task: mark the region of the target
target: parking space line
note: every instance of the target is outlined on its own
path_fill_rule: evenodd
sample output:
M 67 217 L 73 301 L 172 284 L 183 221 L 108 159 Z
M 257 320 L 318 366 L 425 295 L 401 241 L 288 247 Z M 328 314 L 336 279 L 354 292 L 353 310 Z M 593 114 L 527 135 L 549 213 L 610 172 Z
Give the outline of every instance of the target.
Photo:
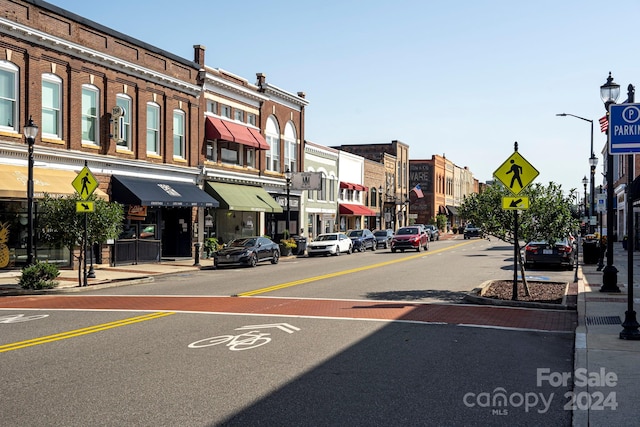
M 139 316 L 120 320 L 79 329 L 17 342 L 0 345 L 0 353 L 6 352 L 23 348 L 80 336 L 102 331 L 118 327 L 154 319 L 167 316 L 176 313 L 172 312 L 157 312 Z

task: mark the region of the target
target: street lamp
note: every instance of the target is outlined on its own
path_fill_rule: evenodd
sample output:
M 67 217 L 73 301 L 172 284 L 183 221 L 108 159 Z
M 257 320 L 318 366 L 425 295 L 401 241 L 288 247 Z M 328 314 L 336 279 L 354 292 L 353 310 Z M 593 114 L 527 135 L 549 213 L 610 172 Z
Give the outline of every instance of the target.
M 385 229 L 384 217 L 383 200 L 383 187 L 379 185 L 378 190 L 379 198 L 380 204 L 379 202 L 380 216 L 380 229 Z
M 587 216 L 588 216 L 587 196 L 587 188 L 588 180 L 585 175 L 582 181 L 584 189 L 584 215 Z M 585 230 L 586 232 L 586 227 Z
M 27 266 L 32 265 L 34 260 L 34 220 L 33 216 L 34 194 L 33 167 L 34 169 L 34 149 L 35 139 L 38 133 L 38 126 L 33 121 L 31 115 L 28 122 L 24 127 L 23 131 L 28 144 L 28 170 L 27 193 L 27 204 L 28 228 L 27 251 Z
M 601 271 L 604 267 L 603 258 L 604 250 L 603 252 L 602 241 L 602 211 L 599 206 L 598 213 L 599 235 L 599 244 L 600 246 L 599 251 L 599 255 L 597 271 Z M 599 200 L 602 193 L 602 185 L 599 185 L 599 190 L 598 192 L 599 196 Z
M 285 171 L 286 185 L 287 206 L 286 219 L 286 230 L 288 235 L 290 235 L 290 192 L 292 173 L 288 167 L 287 167 Z
M 614 201 L 614 183 L 613 174 L 614 162 L 613 155 L 608 151 L 609 141 L 609 133 L 607 133 L 607 168 L 606 172 L 607 190 L 606 204 L 607 212 L 607 257 L 606 265 L 603 270 L 603 283 L 599 292 L 612 292 L 619 293 L 620 291 L 617 285 L 617 269 L 613 264 L 614 255 L 613 242 L 614 217 L 615 213 L 613 205 Z M 600 95 L 608 115 L 609 115 L 609 106 L 616 103 L 620 92 L 620 85 L 614 82 L 610 72 L 605 84 L 600 87 Z
M 594 216 L 594 195 L 595 185 L 594 181 L 595 177 L 595 171 L 598 161 L 598 160 L 594 153 L 593 145 L 594 135 L 593 120 L 567 113 L 560 113 L 555 116 L 563 116 L 561 117 L 570 116 L 590 123 L 591 127 L 590 150 L 590 155 L 589 159 L 591 183 L 590 188 L 590 200 L 591 206 L 589 216 L 590 217 Z

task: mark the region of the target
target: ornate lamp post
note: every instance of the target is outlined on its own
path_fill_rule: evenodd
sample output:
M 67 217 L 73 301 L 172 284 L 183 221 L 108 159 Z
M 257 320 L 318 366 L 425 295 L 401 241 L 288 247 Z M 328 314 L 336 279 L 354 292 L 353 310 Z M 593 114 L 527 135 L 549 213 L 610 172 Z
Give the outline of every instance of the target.
M 606 172 L 607 190 L 606 204 L 607 210 L 607 236 L 606 265 L 603 270 L 603 284 L 599 292 L 612 292 L 619 293 L 620 291 L 617 285 L 617 269 L 613 264 L 613 239 L 614 219 L 615 211 L 613 206 L 614 200 L 614 182 L 613 175 L 614 161 L 612 153 L 607 153 L 607 168 Z M 609 106 L 617 101 L 620 91 L 620 85 L 614 82 L 610 72 L 606 82 L 600 88 L 600 94 L 608 116 L 609 112 Z M 607 148 L 609 144 L 607 133 Z
M 33 167 L 34 169 L 34 149 L 35 139 L 38 133 L 38 126 L 33 121 L 31 115 L 28 122 L 24 127 L 23 132 L 28 144 L 28 170 L 27 193 L 27 204 L 28 228 L 27 251 L 27 265 L 32 265 L 34 261 L 34 220 L 33 216 L 34 194 Z
M 585 175 L 582 181 L 584 189 L 584 215 L 587 216 L 589 215 L 588 211 L 587 200 L 587 188 L 588 180 Z M 587 230 L 585 226 L 585 233 L 586 231 Z
M 287 206 L 286 213 L 286 228 L 287 234 L 291 235 L 290 234 L 290 189 L 291 185 L 292 173 L 288 167 L 287 167 L 285 171 L 286 185 Z
M 380 229 L 385 229 L 384 211 L 383 206 L 383 187 L 379 185 L 378 190 L 379 197 L 380 219 Z

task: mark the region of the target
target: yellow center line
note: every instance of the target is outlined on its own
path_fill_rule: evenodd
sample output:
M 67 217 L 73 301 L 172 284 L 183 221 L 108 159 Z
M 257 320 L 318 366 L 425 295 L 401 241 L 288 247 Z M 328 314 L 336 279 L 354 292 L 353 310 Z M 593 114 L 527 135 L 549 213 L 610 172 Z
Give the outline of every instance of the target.
M 323 275 L 306 278 L 258 289 L 237 294 L 239 297 L 248 296 L 252 296 L 294 286 L 345 275 L 367 270 L 381 267 L 419 258 L 429 255 L 432 255 L 449 250 L 474 242 L 473 239 L 469 241 L 460 243 L 436 250 L 430 250 L 426 252 L 421 252 L 411 256 L 378 263 Z
M 76 337 L 110 329 L 131 324 L 175 314 L 174 312 L 157 312 L 107 323 L 97 325 L 74 330 L 55 334 L 18 342 L 0 345 L 0 353 L 6 352 L 19 349 L 61 340 Z

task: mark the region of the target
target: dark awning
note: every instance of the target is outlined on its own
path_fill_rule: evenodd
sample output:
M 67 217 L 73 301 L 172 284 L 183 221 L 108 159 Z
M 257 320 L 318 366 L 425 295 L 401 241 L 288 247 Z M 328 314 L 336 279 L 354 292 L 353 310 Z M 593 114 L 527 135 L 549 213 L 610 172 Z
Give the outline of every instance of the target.
M 269 150 L 270 147 L 262 135 L 256 130 L 243 125 L 212 117 L 207 117 L 205 127 L 205 137 L 211 140 L 215 139 L 235 142 L 241 144 L 253 147 L 262 150 Z
M 451 205 L 447 205 L 446 207 L 449 212 L 450 215 L 457 216 L 458 214 L 458 212 L 457 207 Z
M 111 192 L 113 200 L 123 204 L 146 206 L 165 206 L 188 207 L 219 207 L 219 202 L 194 184 L 182 182 L 152 180 L 136 177 L 114 176 L 111 181 L 112 188 Z
M 339 213 L 342 215 L 355 215 L 372 216 L 376 216 L 376 212 L 362 205 L 352 204 L 340 203 L 339 208 Z
M 227 183 L 211 182 L 207 182 L 205 189 L 222 202 L 222 208 L 235 211 L 248 211 L 278 213 L 284 212 L 282 208 L 272 196 L 260 187 Z

